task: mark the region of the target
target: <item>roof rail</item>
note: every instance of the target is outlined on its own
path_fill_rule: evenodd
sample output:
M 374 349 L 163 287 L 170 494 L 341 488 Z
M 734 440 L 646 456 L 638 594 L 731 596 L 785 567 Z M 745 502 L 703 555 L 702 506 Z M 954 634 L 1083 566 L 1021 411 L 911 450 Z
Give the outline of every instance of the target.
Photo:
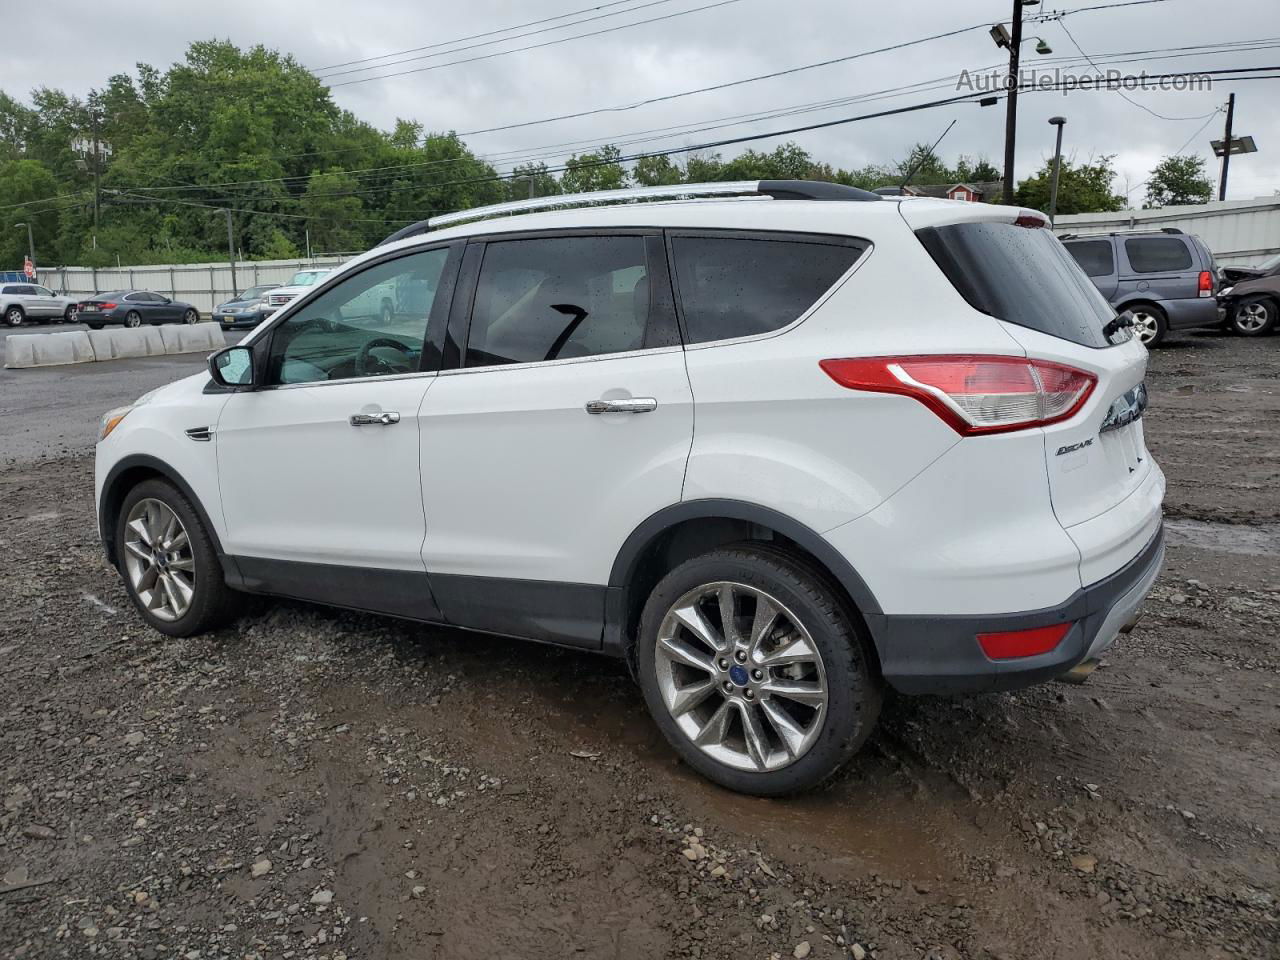
M 840 184 L 822 181 L 786 180 L 763 180 L 759 181 L 736 181 L 639 187 L 540 197 L 462 210 L 437 216 L 415 223 L 392 234 L 382 241 L 382 245 L 449 225 L 507 214 L 514 214 L 566 207 L 595 205 L 600 203 L 724 196 L 760 196 L 774 199 L 832 201 L 880 201 L 882 197 L 871 192 Z

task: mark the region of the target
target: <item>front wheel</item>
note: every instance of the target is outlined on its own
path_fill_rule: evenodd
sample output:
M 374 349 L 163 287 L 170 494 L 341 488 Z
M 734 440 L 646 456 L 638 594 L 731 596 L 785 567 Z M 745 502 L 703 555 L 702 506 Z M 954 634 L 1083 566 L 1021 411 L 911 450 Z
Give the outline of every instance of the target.
M 218 557 L 209 535 L 193 507 L 181 492 L 164 480 L 150 478 L 135 486 L 125 497 L 117 520 L 116 539 L 117 562 L 131 600 L 148 625 L 169 636 L 190 636 L 222 625 L 237 613 L 241 597 L 225 585 Z
M 1156 307 L 1145 305 L 1141 305 L 1133 308 L 1129 311 L 1134 323 L 1134 330 L 1139 340 L 1149 348 L 1159 345 L 1166 338 L 1168 331 L 1168 322 L 1163 312 Z
M 138 328 L 141 324 L 141 317 L 139 313 L 135 311 L 130 311 L 126 314 L 125 321 L 125 326 L 129 328 Z
M 1277 304 L 1267 297 L 1254 296 L 1241 300 L 1232 314 L 1229 325 L 1234 332 L 1242 336 L 1255 337 L 1265 335 L 1276 327 L 1277 319 Z
M 763 796 L 782 796 L 812 788 L 834 774 L 866 740 L 879 713 L 882 693 L 864 638 L 823 576 L 784 553 L 753 545 L 724 548 L 687 561 L 669 573 L 654 589 L 642 613 L 636 658 L 640 681 L 648 707 L 665 736 L 689 765 L 708 778 L 734 791 Z
M 4 313 L 5 321 L 9 326 L 16 327 L 20 326 L 23 322 L 25 318 L 25 314 L 21 307 L 16 306 L 12 306 Z
M 194 309 L 189 309 L 183 313 L 183 322 L 188 325 L 196 324 L 199 320 L 198 312 Z
M 75 323 L 77 320 L 77 311 L 75 306 L 71 305 L 66 308 L 63 315 L 64 321 L 68 323 Z

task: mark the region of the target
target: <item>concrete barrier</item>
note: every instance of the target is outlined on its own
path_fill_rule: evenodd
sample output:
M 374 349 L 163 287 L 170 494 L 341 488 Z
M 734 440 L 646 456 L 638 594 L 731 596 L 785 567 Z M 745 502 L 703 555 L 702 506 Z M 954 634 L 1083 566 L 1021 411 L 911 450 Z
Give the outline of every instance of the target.
M 192 325 L 169 325 L 132 328 L 107 328 L 100 330 L 10 336 L 6 340 L 6 367 L 15 368 L 202 352 L 213 352 L 226 346 L 220 326 L 212 323 L 199 323 Z
M 71 331 L 62 333 L 15 335 L 7 337 L 5 341 L 5 367 L 10 368 L 21 368 L 38 366 L 70 364 L 95 361 L 96 356 L 86 331 Z

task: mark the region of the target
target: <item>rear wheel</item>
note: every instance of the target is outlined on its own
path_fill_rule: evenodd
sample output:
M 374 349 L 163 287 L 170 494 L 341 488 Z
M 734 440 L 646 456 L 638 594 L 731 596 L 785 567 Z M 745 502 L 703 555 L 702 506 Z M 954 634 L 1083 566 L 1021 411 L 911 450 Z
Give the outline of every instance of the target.
M 129 311 L 126 315 L 124 323 L 125 326 L 131 328 L 138 328 L 141 324 L 141 315 L 136 311 Z
M 131 599 L 147 624 L 170 636 L 190 636 L 222 625 L 238 613 L 241 597 L 225 585 L 219 560 L 208 533 L 192 505 L 176 488 L 162 479 L 149 479 L 137 485 L 125 496 L 117 522 L 116 541 L 118 565 Z
M 1269 298 L 1260 296 L 1255 296 L 1240 300 L 1228 324 L 1234 332 L 1242 336 L 1253 337 L 1265 335 L 1276 327 L 1277 319 L 1277 303 Z
M 1138 338 L 1145 346 L 1152 347 L 1159 345 L 1165 338 L 1168 332 L 1168 322 L 1166 316 L 1160 309 L 1148 304 L 1142 304 L 1128 309 L 1134 322 L 1134 330 Z
M 878 715 L 882 693 L 861 635 L 822 576 L 784 553 L 747 545 L 717 550 L 679 565 L 656 586 L 642 613 L 637 652 L 638 673 L 648 707 L 665 736 L 689 765 L 713 781 L 732 790 L 763 796 L 781 796 L 809 789 L 834 774 L 865 741 Z
M 10 307 L 5 313 L 4 317 L 6 323 L 10 326 L 16 327 L 21 325 L 25 318 L 24 310 L 20 307 L 15 305 Z
M 77 321 L 77 311 L 75 305 L 70 305 L 65 310 L 63 316 L 64 322 L 73 323 Z

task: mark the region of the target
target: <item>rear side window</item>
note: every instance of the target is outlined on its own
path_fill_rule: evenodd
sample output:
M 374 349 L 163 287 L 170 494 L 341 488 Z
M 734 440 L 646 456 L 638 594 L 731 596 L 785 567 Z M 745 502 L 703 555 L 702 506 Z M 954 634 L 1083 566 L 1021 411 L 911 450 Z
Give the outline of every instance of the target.
M 785 326 L 801 316 L 848 270 L 866 248 L 866 243 L 810 240 L 698 236 L 674 236 L 671 242 L 677 282 L 688 343 L 699 343 L 767 333 Z
M 1192 269 L 1192 258 L 1188 245 L 1180 238 L 1168 237 L 1131 238 L 1125 241 L 1126 252 L 1132 269 L 1138 273 L 1154 273 L 1183 271 Z
M 1065 245 L 1068 251 L 1089 277 L 1109 276 L 1114 273 L 1115 262 L 1112 245 L 1109 240 L 1069 242 Z
M 1086 346 L 1109 347 L 1102 328 L 1117 315 L 1062 244 L 1047 229 L 1024 227 L 1009 223 L 976 222 L 920 229 L 916 234 L 944 274 L 971 306 L 996 318 Z
M 643 236 L 553 237 L 493 242 L 486 245 L 468 336 L 465 365 L 469 367 L 532 362 L 624 352 L 644 348 L 650 305 L 650 285 Z

